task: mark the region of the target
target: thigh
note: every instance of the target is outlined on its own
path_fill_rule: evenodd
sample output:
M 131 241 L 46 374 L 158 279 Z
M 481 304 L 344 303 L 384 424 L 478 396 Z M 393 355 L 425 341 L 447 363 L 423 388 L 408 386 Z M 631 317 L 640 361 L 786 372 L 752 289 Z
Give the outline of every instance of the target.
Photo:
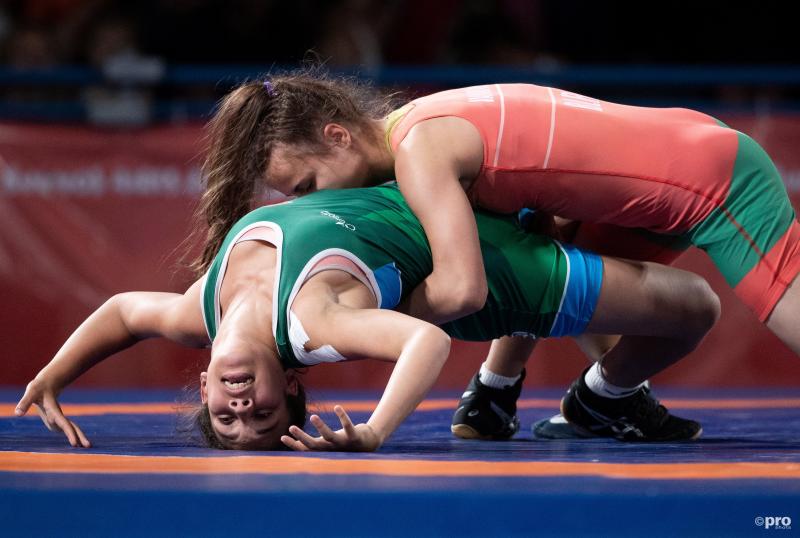
M 716 298 L 705 280 L 693 273 L 653 263 L 603 257 L 603 282 L 592 319 L 586 327 L 586 333 L 642 335 L 651 336 L 673 336 L 677 328 L 694 323 L 693 317 L 709 308 L 709 303 Z
M 800 268 L 800 227 L 777 169 L 765 151 L 747 135 L 739 133 L 739 147 L 728 193 L 723 203 L 686 234 L 692 243 L 706 252 L 742 301 L 754 311 L 763 322 Z

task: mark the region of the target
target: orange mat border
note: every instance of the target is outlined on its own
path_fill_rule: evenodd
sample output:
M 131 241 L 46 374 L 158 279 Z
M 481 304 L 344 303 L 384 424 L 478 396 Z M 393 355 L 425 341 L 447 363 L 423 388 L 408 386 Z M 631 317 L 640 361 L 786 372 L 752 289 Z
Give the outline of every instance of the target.
M 676 409 L 760 409 L 783 408 L 800 408 L 800 398 L 762 398 L 740 399 L 685 399 L 676 398 L 662 400 L 666 406 Z M 168 414 L 176 412 L 178 408 L 176 403 L 158 402 L 154 403 L 67 404 L 63 404 L 62 409 L 67 416 L 78 416 L 112 414 Z M 332 400 L 314 402 L 310 405 L 310 409 L 331 410 L 337 403 L 349 411 L 360 412 L 371 412 L 377 406 L 377 400 Z M 417 411 L 429 411 L 454 409 L 457 403 L 456 399 L 431 399 L 422 402 Z M 518 408 L 525 409 L 535 408 L 558 409 L 560 399 L 521 399 L 518 403 Z M 0 417 L 14 417 L 14 404 L 2 403 L 0 407 Z
M 714 480 L 723 479 L 800 479 L 800 463 L 731 462 L 701 463 L 639 464 L 516 461 L 512 462 L 464 461 L 445 461 L 410 459 L 330 459 L 318 457 L 281 456 L 190 457 L 14 452 L 0 452 L 0 471 L 37 473 L 168 474 L 248 474 L 281 475 L 301 473 L 319 475 L 364 475 L 438 477 L 479 477 L 483 476 L 552 477 L 596 476 L 617 479 L 657 479 L 661 480 L 692 479 Z

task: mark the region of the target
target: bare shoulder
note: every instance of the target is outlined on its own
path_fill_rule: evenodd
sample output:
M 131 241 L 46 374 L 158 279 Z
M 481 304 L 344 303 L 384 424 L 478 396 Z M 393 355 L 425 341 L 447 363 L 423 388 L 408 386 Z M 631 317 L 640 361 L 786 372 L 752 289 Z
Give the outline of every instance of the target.
M 411 128 L 408 134 L 400 144 L 399 148 L 424 145 L 426 147 L 433 145 L 445 148 L 474 150 L 483 148 L 483 142 L 479 131 L 473 123 L 463 118 L 451 116 L 433 118 L 419 122 Z
M 460 177 L 471 177 L 477 174 L 483 161 L 484 144 L 479 131 L 472 123 L 465 119 L 452 116 L 447 116 L 422 121 L 414 126 L 400 144 L 397 151 L 396 158 L 399 164 L 404 160 L 413 161 L 418 164 L 425 165 L 426 161 L 431 161 L 439 165 L 449 164 Z
M 164 322 L 166 331 L 171 334 L 166 335 L 186 345 L 202 347 L 210 343 L 207 332 L 201 306 L 201 299 L 203 292 L 203 279 L 197 279 L 187 290 L 184 294 L 176 297 L 166 310 Z

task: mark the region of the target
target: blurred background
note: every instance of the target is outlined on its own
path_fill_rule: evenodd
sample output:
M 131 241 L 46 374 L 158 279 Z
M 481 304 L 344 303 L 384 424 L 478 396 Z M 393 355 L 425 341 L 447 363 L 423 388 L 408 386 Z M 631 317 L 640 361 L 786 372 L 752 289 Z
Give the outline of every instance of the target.
M 228 0 L 143 0 L 135 3 L 100 0 L 0 0 L 0 385 L 24 385 L 52 356 L 81 321 L 113 293 L 132 290 L 183 291 L 191 280 L 177 265 L 200 187 L 204 126 L 220 97 L 246 79 L 294 67 L 309 59 L 323 62 L 334 72 L 359 76 L 388 91 L 400 91 L 408 98 L 452 87 L 497 82 L 532 82 L 629 104 L 689 107 L 710 113 L 759 140 L 777 163 L 796 208 L 800 202 L 800 51 L 796 18 L 789 2 L 769 1 L 739 5 L 727 2 L 610 2 L 555 0 L 330 0 Z M 800 361 L 739 304 L 705 256 L 689 251 L 677 264 L 707 277 L 723 300 L 723 319 L 697 351 L 655 380 L 657 384 L 697 387 L 800 386 Z M 193 383 L 208 358 L 208 351 L 189 351 L 165 342 L 146 342 L 103 363 L 78 381 L 85 387 L 172 387 Z M 566 386 L 586 364 L 570 341 L 545 341 L 531 359 L 526 386 Z M 305 376 L 309 387 L 375 388 L 384 385 L 390 366 L 367 362 L 315 367 Z M 457 344 L 438 385 L 441 389 L 462 389 L 485 355 L 486 345 Z

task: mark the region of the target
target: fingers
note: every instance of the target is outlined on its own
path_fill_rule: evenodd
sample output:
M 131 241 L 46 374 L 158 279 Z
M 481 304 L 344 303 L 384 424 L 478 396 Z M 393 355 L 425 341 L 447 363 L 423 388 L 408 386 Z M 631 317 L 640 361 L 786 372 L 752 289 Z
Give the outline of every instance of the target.
M 297 426 L 290 426 L 289 433 L 298 441 L 311 450 L 329 450 L 334 448 L 332 443 L 322 438 L 315 438 L 311 436 Z
M 44 424 L 49 431 L 54 431 L 54 423 L 51 423 L 51 420 L 46 413 L 42 407 L 42 406 L 37 403 L 36 406 L 36 410 Z
M 354 438 L 357 434 L 354 426 L 351 420 L 342 406 L 338 405 L 334 407 L 334 411 L 339 419 L 344 431 L 348 438 Z
M 79 428 L 77 424 L 72 421 L 73 420 L 67 419 L 72 426 L 77 434 L 80 445 L 84 448 L 91 448 L 91 443 L 86 436 L 83 431 Z
M 70 445 L 74 447 L 78 445 L 78 437 L 71 423 L 63 414 L 54 416 L 54 420 L 57 427 L 65 434 L 69 441 Z
M 323 439 L 331 443 L 335 443 L 336 439 L 336 435 L 318 415 L 312 415 L 309 420 L 319 432 Z
M 15 409 L 15 415 L 19 417 L 20 416 L 24 416 L 28 411 L 33 400 L 33 395 L 31 389 L 27 388 L 24 394 L 18 403 Z
M 37 411 L 45 426 L 51 431 L 60 430 L 67 438 L 71 446 L 88 448 L 91 447 L 91 443 L 79 427 L 73 422 L 64 416 L 57 402 L 45 398 L 43 404 L 36 404 Z
M 309 448 L 299 441 L 287 435 L 283 435 L 280 439 L 283 444 L 289 448 L 296 451 L 309 451 Z

